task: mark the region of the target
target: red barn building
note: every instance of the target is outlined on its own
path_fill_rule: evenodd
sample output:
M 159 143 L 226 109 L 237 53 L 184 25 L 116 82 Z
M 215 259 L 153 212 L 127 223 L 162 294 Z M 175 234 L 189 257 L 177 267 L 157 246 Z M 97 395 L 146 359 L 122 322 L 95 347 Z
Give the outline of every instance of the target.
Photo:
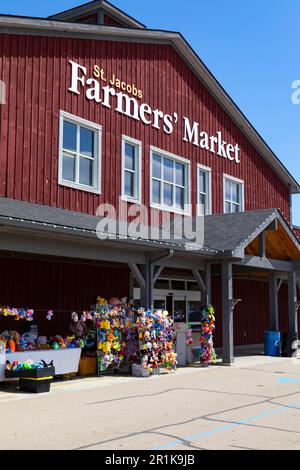
M 292 228 L 291 195 L 300 192 L 298 184 L 179 33 L 151 30 L 105 1 L 95 1 L 45 19 L 1 15 L 0 20 L 0 239 L 1 267 L 0 304 L 35 308 L 39 329 L 45 333 L 63 332 L 68 328 L 69 313 L 76 309 L 87 309 L 98 296 L 132 296 L 144 305 L 167 308 L 176 320 L 192 323 L 196 331 L 200 303 L 212 302 L 217 312 L 216 346 L 223 346 L 223 362 L 229 364 L 234 361 L 234 345 L 261 343 L 265 329 L 298 331 L 297 274 L 300 270 L 300 242 Z M 182 220 L 183 215 L 187 220 L 199 223 L 196 242 L 191 246 L 186 236 L 178 237 L 173 229 L 168 237 L 162 237 L 162 222 Z M 47 324 L 42 313 L 50 308 L 58 312 L 56 326 Z M 132 222 L 136 207 L 141 207 L 140 225 Z M 149 227 L 156 227 L 156 236 L 149 236 Z M 116 217 L 126 223 L 114 224 Z

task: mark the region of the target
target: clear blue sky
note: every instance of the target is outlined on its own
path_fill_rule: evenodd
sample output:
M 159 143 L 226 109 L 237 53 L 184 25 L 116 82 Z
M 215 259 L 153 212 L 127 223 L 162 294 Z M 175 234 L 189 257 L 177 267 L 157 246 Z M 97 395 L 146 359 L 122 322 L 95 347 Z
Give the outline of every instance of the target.
M 112 3 L 151 28 L 174 30 L 181 32 L 252 123 L 296 179 L 300 182 L 300 105 L 293 105 L 291 99 L 292 90 L 291 85 L 294 80 L 300 80 L 300 0 L 190 0 L 183 2 L 179 0 L 114 0 Z M 0 0 L 0 13 L 34 16 L 46 16 L 87 2 L 78 0 L 46 0 L 42 1 L 32 0 Z M 294 197 L 294 222 L 300 226 L 300 195 Z

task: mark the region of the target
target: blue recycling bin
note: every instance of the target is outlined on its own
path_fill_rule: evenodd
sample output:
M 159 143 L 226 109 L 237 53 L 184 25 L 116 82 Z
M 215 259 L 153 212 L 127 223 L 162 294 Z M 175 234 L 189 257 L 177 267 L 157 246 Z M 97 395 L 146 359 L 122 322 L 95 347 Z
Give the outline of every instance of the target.
M 264 353 L 266 356 L 279 357 L 280 355 L 281 334 L 280 332 L 279 332 L 268 331 L 264 332 Z

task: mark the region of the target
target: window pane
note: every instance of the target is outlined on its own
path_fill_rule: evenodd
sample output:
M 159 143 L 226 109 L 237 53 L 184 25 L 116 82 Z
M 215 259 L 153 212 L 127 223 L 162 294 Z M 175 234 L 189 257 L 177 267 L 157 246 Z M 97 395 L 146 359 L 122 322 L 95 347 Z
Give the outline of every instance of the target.
M 88 129 L 81 127 L 80 130 L 80 153 L 92 158 L 94 157 L 94 132 Z
M 166 308 L 166 302 L 163 300 L 154 300 L 154 310 L 156 311 L 161 310 L 165 310 Z
M 134 173 L 126 171 L 125 172 L 125 195 L 130 197 L 134 197 Z
M 63 157 L 62 176 L 63 180 L 74 182 L 75 182 L 75 158 L 73 157 L 69 157 L 65 155 Z
M 226 202 L 225 207 L 225 213 L 231 213 L 231 204 L 228 202 Z
M 169 280 L 167 279 L 158 279 L 158 281 L 156 281 L 155 285 L 155 289 L 158 289 L 169 290 Z
M 200 291 L 200 289 L 199 285 L 195 282 L 190 281 L 192 282 L 187 282 L 187 290 L 190 291 L 198 291 L 196 292 Z
M 170 206 L 174 205 L 173 204 L 173 186 L 169 184 L 164 184 L 164 204 Z
M 157 155 L 153 155 L 153 170 L 152 168 L 153 177 L 161 179 L 161 157 Z
M 63 138 L 63 148 L 71 151 L 76 152 L 77 129 L 77 126 L 67 121 L 64 121 Z
M 200 194 L 199 197 L 199 211 L 200 215 L 206 215 L 206 195 L 204 194 Z
M 173 183 L 174 181 L 174 165 L 173 161 L 168 159 L 164 159 L 163 161 L 164 173 L 164 179 L 165 181 Z
M 194 301 L 189 301 L 188 304 L 188 321 L 191 322 L 196 323 L 200 323 L 201 317 L 201 307 L 200 302 Z
M 135 171 L 135 146 L 125 143 L 125 168 L 129 170 Z
M 185 289 L 185 281 L 179 281 L 175 280 L 173 281 L 172 279 L 171 284 L 171 290 L 179 290 L 184 291 Z
M 199 175 L 199 192 L 207 194 L 205 193 L 207 192 L 206 185 L 206 177 L 207 175 L 205 171 L 200 170 Z
M 240 213 L 240 209 L 239 205 L 233 204 L 232 205 L 232 212 L 238 213 L 239 211 Z
M 180 209 L 184 209 L 184 190 L 185 189 L 176 187 L 176 206 L 180 208 Z
M 240 197 L 239 199 L 240 188 L 240 185 L 235 183 L 232 183 L 232 201 L 237 203 L 241 202 L 239 201 Z
M 178 185 L 185 186 L 185 169 L 183 164 L 177 163 L 176 164 L 176 184 Z
M 225 198 L 227 201 L 231 201 L 231 183 L 227 180 L 226 179 L 225 194 Z
M 185 301 L 179 301 L 175 300 L 174 303 L 174 322 L 186 322 L 186 305 Z
M 93 161 L 89 159 L 85 158 L 80 158 L 80 176 L 79 180 L 80 184 L 82 184 L 88 186 L 93 186 Z
M 153 190 L 152 198 L 153 202 L 159 204 L 161 203 L 161 184 L 159 181 L 155 180 L 153 180 L 153 187 L 152 192 Z

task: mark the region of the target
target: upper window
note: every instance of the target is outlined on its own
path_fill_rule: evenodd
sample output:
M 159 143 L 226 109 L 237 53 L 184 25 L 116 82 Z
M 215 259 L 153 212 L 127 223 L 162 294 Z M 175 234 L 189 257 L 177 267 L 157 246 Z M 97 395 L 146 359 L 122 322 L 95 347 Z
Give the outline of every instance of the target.
M 100 194 L 101 190 L 100 164 L 101 156 L 101 134 L 102 130 L 101 126 L 64 112 L 60 112 L 60 139 L 59 162 L 59 184 L 77 189 L 81 189 L 90 192 Z
M 224 175 L 224 213 L 233 213 L 240 212 L 244 211 L 244 182 L 230 176 Z
M 198 215 L 202 216 L 211 214 L 211 169 L 198 164 Z
M 138 203 L 141 201 L 141 152 L 142 146 L 141 142 L 131 138 L 124 136 L 122 138 L 122 199 Z
M 186 208 L 190 201 L 189 184 L 189 161 L 152 147 L 151 148 L 151 206 L 163 210 L 180 213 L 190 213 L 190 210 Z

